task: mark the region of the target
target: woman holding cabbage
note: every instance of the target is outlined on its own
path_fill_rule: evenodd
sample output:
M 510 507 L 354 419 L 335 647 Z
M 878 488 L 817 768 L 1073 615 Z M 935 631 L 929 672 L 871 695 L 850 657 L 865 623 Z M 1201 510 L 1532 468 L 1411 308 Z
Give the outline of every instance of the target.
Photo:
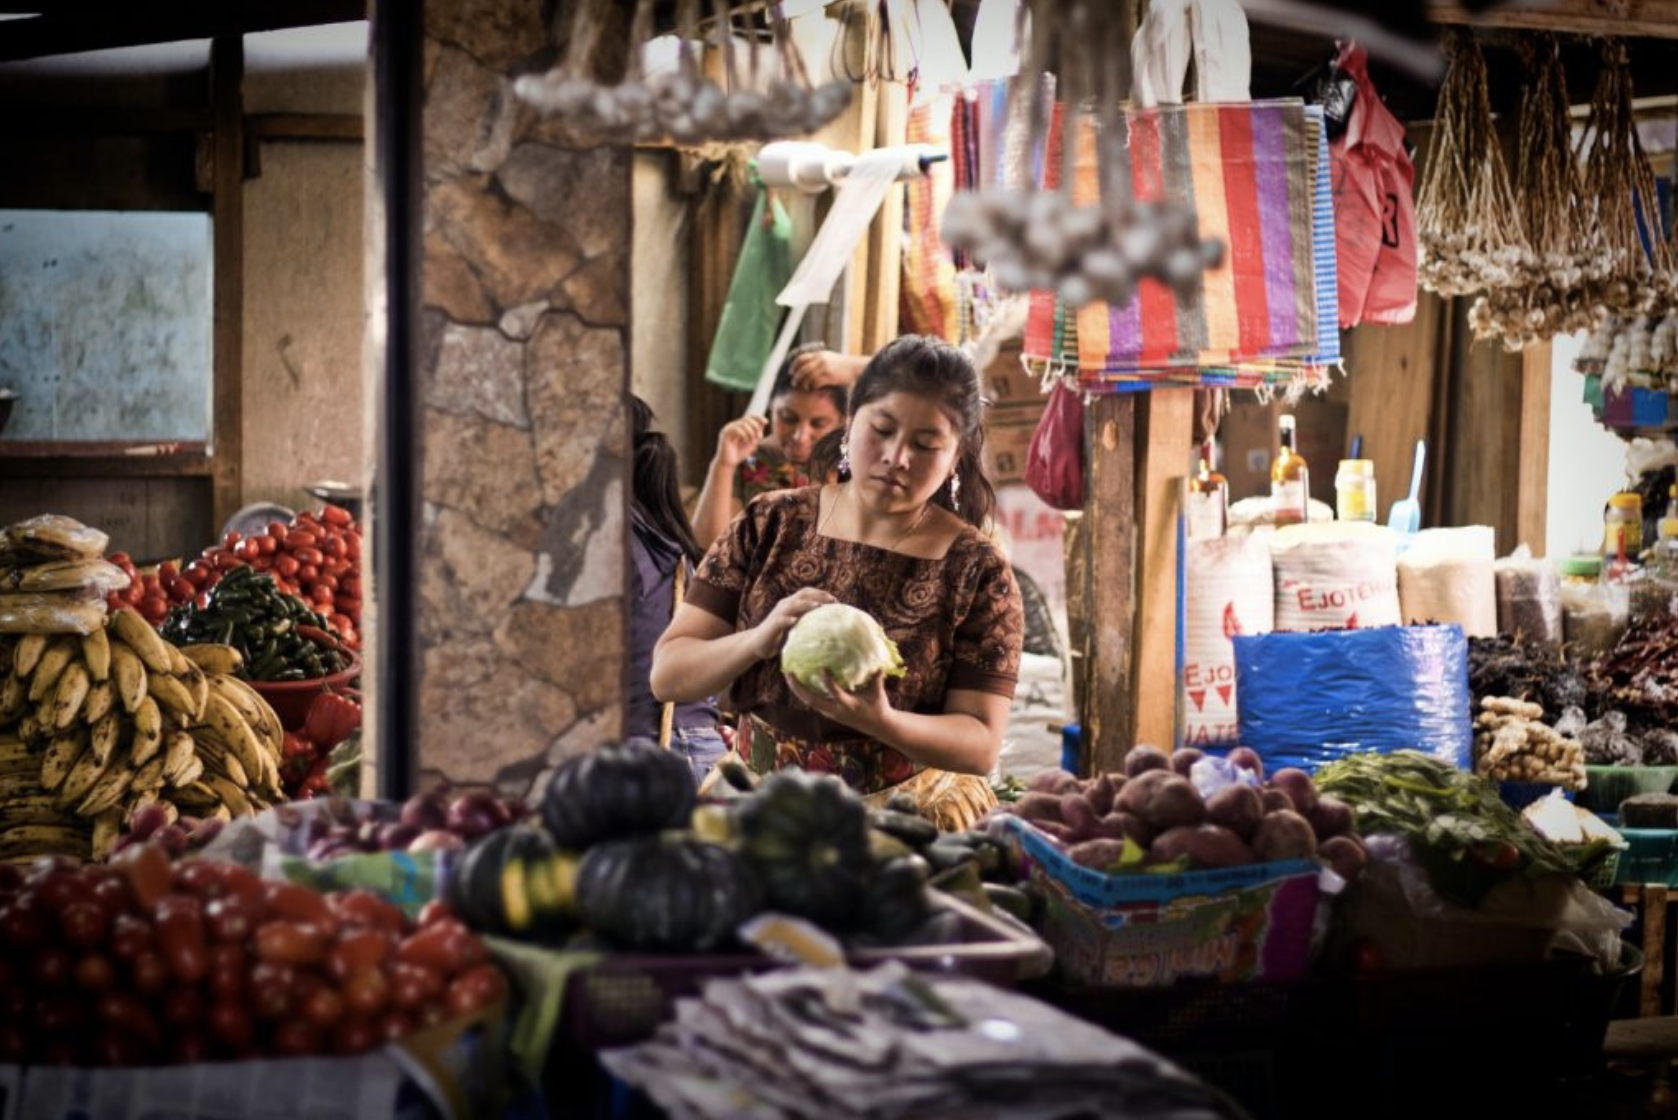
M 1021 601 L 1008 561 L 981 530 L 995 499 L 981 466 L 981 404 L 976 370 L 961 352 L 935 338 L 905 335 L 872 357 L 852 390 L 839 482 L 758 496 L 709 551 L 654 653 L 651 685 L 658 698 L 682 702 L 727 690 L 731 708 L 743 718 L 737 748 L 758 771 L 790 766 L 837 774 L 873 801 L 906 791 L 944 827 L 965 827 L 995 804 L 985 777 L 996 762 L 1017 676 L 1023 633 Z M 857 624 L 854 614 L 830 611 L 811 621 L 818 664 L 780 663 L 786 635 L 802 616 L 833 602 L 850 605 L 878 622 Z

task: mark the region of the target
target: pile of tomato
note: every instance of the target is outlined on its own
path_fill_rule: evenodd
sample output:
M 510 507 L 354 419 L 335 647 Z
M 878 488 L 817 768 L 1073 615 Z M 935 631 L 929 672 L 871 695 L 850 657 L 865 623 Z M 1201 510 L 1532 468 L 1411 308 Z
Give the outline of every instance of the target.
M 26 872 L 0 863 L 0 1062 L 122 1066 L 321 1054 L 358 1054 L 432 1024 L 479 1014 L 506 996 L 506 977 L 488 958 L 483 941 L 440 904 L 432 904 L 412 923 L 402 911 L 368 890 L 320 893 L 298 884 L 262 880 L 241 865 L 197 858 L 173 865 L 157 843 L 128 847 L 111 865 L 82 867 L 45 859 Z
M 359 650 L 362 594 L 361 558 L 362 538 L 358 525 L 347 509 L 326 503 L 318 512 L 302 512 L 291 523 L 272 521 L 265 532 L 246 537 L 233 530 L 183 568 L 168 560 L 158 565 L 155 572 L 138 572 L 127 553 L 113 553 L 108 559 L 126 571 L 133 582 L 127 590 L 111 593 L 107 600 L 112 609 L 130 604 L 153 625 L 160 625 L 171 607 L 191 602 L 204 606 L 207 593 L 228 569 L 246 564 L 271 576 L 279 589 L 300 598 L 325 617 L 347 646 Z

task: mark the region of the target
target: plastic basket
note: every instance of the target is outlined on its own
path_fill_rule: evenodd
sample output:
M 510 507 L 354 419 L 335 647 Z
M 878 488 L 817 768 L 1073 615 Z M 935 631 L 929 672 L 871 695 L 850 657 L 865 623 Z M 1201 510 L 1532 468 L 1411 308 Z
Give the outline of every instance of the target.
M 676 998 L 697 994 L 707 980 L 780 967 L 774 960 L 759 954 L 730 954 L 653 956 L 613 955 L 572 974 L 566 984 L 559 1033 L 573 1045 L 587 1052 L 630 1044 L 648 1038 L 671 1015 Z M 1020 979 L 1046 972 L 1053 960 L 1048 946 L 1027 928 L 1012 919 L 985 913 L 959 899 L 934 890 L 934 905 L 956 913 L 961 920 L 961 940 L 955 942 L 855 950 L 848 955 L 849 963 L 862 968 L 896 959 L 918 970 L 969 975 L 1000 986 L 1013 987 Z
M 1627 798 L 1639 794 L 1668 792 L 1678 778 L 1678 766 L 1624 766 L 1588 764 L 1585 768 L 1587 785 L 1578 794 L 1578 804 L 1599 813 L 1617 813 L 1620 803 Z
M 1628 846 L 1619 853 L 1614 883 L 1678 886 L 1678 830 L 1652 829 L 1619 829 Z

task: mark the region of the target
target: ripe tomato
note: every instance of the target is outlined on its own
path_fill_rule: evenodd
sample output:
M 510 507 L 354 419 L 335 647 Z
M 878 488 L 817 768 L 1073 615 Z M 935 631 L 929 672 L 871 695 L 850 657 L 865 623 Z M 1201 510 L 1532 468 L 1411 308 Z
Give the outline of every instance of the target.
M 377 968 L 364 968 L 351 973 L 343 982 L 342 993 L 345 1007 L 353 1015 L 373 1016 L 384 1010 L 389 996 L 389 983 L 383 971 Z
M 345 930 L 327 954 L 327 972 L 334 980 L 345 981 L 351 974 L 368 969 L 379 970 L 390 956 L 390 935 L 375 929 Z
M 353 1055 L 363 1053 L 375 1047 L 381 1041 L 379 1030 L 370 1018 L 358 1016 L 353 1016 L 342 1019 L 333 1035 L 333 1051 L 340 1055 Z
M 103 1024 L 112 1030 L 139 1040 L 149 1047 L 155 1048 L 162 1040 L 162 1031 L 156 1019 L 146 1005 L 136 996 L 130 993 L 112 992 L 101 996 L 96 1005 L 96 1015 Z
M 311 923 L 279 920 L 262 923 L 255 931 L 254 949 L 258 958 L 267 961 L 305 966 L 317 964 L 326 955 L 327 939 L 323 930 Z
M 272 917 L 312 923 L 329 935 L 335 932 L 337 923 L 324 896 L 317 892 L 301 885 L 267 880 L 263 885 L 263 899 Z
M 129 962 L 130 985 L 138 992 L 145 994 L 155 994 L 162 991 L 170 979 L 169 969 L 160 953 L 152 949 L 147 949 L 134 956 Z
M 279 1056 L 304 1056 L 319 1053 L 322 1047 L 322 1035 L 314 1024 L 302 1019 L 292 1019 L 280 1024 L 275 1030 L 273 1036 L 273 1050 Z
M 435 970 L 422 966 L 398 961 L 391 969 L 390 1003 L 396 1008 L 407 1011 L 413 1011 L 444 994 L 445 988 L 443 977 Z
M 58 913 L 58 924 L 60 933 L 65 943 L 78 948 L 93 948 L 105 944 L 110 928 L 110 918 L 105 909 L 92 899 L 70 901 Z
M 328 984 L 319 983 L 310 990 L 303 1000 L 300 1012 L 305 1019 L 323 1030 L 330 1030 L 342 1019 L 344 1008 L 344 1001 L 340 993 Z
M 218 1052 L 241 1058 L 253 1050 L 254 1027 L 251 1015 L 245 1008 L 235 1001 L 219 999 L 210 1006 L 207 1023 L 208 1029 L 216 1040 Z
M 99 952 L 91 952 L 84 955 L 74 964 L 74 975 L 77 986 L 85 991 L 97 993 L 109 990 L 115 982 L 116 974 L 115 967 L 111 959 L 107 954 Z
M 27 973 L 35 986 L 42 989 L 57 989 L 69 987 L 73 979 L 74 959 L 66 949 L 57 945 L 48 945 L 36 951 Z
M 171 972 L 179 982 L 196 983 L 208 974 L 208 948 L 203 917 L 203 906 L 199 898 L 184 894 L 170 894 L 159 900 L 156 909 L 156 930 L 159 949 Z
M 251 970 L 249 989 L 249 1006 L 257 1019 L 273 1022 L 284 1019 L 293 1012 L 299 993 L 299 975 L 292 965 L 270 962 L 260 962 Z
M 423 928 L 403 941 L 398 949 L 398 960 L 427 967 L 449 977 L 483 958 L 483 944 L 458 920 L 443 920 Z
M 162 1003 L 161 1014 L 165 1022 L 177 1027 L 195 1025 L 204 1019 L 206 1012 L 206 1000 L 198 988 L 176 985 L 165 993 Z
M 482 963 L 470 967 L 461 972 L 450 984 L 445 1001 L 446 1010 L 451 1018 L 473 1015 L 502 998 L 506 993 L 506 980 L 498 966 L 490 963 Z

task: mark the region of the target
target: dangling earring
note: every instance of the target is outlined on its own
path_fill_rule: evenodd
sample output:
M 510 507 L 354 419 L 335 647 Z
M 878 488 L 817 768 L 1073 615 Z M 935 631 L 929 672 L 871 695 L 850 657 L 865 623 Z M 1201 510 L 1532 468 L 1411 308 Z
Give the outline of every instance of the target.
M 949 489 L 951 505 L 953 509 L 959 509 L 960 478 L 958 472 L 952 472 Z
M 840 449 L 840 455 L 837 465 L 837 471 L 842 480 L 851 474 L 851 465 L 848 452 L 848 435 L 842 438 Z

